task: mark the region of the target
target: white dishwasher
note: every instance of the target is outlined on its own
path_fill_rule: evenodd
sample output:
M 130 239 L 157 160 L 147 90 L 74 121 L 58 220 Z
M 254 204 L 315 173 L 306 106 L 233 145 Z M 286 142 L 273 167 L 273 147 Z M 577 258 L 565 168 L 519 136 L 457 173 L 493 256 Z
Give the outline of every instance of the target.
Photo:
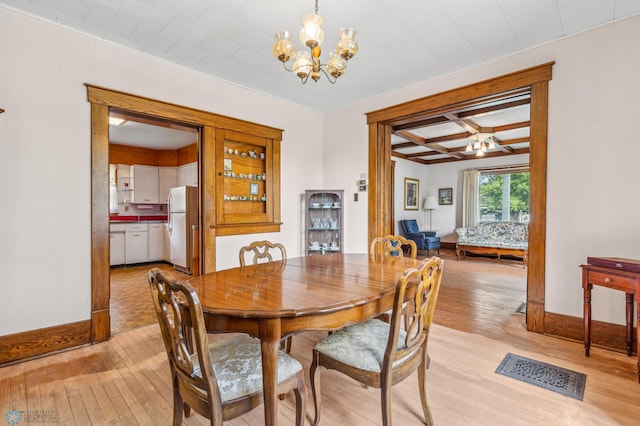
M 125 231 L 126 229 L 125 224 L 110 224 L 110 265 L 121 265 L 125 263 Z
M 126 264 L 142 263 L 148 261 L 148 223 L 127 223 L 125 230 L 125 256 Z

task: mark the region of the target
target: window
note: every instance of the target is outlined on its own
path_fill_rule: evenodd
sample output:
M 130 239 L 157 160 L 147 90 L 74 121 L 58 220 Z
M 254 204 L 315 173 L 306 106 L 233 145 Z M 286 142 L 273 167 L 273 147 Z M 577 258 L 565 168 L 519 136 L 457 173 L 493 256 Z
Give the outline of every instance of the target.
M 480 222 L 505 222 L 510 221 L 529 222 L 529 172 L 528 167 L 497 169 L 482 171 L 479 178 L 479 204 Z

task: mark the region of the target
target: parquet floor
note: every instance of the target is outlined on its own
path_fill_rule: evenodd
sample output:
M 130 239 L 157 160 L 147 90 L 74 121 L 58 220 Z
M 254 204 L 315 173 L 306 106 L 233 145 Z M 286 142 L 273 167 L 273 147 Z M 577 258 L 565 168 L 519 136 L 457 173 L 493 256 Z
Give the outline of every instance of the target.
M 191 276 L 175 270 L 169 263 L 158 263 L 112 268 L 110 276 L 111 286 L 110 303 L 111 331 L 112 335 L 144 326 L 156 323 L 157 319 L 150 293 L 147 274 L 151 268 L 157 267 L 165 271 L 170 271 L 171 275 L 178 279 L 185 279 Z
M 585 357 L 582 344 L 527 332 L 524 322 L 525 316 L 514 312 L 525 297 L 525 271 L 519 266 L 487 259 L 473 258 L 458 262 L 450 251 L 441 250 L 446 266 L 429 343 L 431 365 L 427 375 L 432 411 L 437 426 L 568 425 L 594 426 L 615 425 L 637 425 L 640 417 L 640 386 L 637 382 L 635 357 L 628 357 L 623 353 L 594 348 L 589 358 Z M 0 414 L 4 416 L 10 410 L 38 413 L 52 412 L 62 425 L 171 425 L 172 398 L 169 368 L 158 325 L 154 324 L 118 334 L 107 342 L 5 367 L 0 369 Z M 380 424 L 380 392 L 373 388 L 366 388 L 336 372 L 322 369 L 321 376 L 323 403 L 322 426 L 367 426 Z M 584 373 L 587 377 L 584 399 L 580 401 L 497 374 L 495 370 L 508 351 L 513 353 Z M 417 373 L 392 388 L 394 425 L 422 425 L 417 387 Z M 316 331 L 295 335 L 291 354 L 300 360 L 307 372 L 307 382 L 313 344 L 327 333 Z M 278 403 L 279 424 L 294 424 L 294 399 L 291 394 Z M 263 424 L 263 408 L 259 407 L 249 413 L 225 424 L 232 426 Z M 183 422 L 186 426 L 209 424 L 203 417 L 194 414 Z M 309 425 L 313 416 L 313 407 L 309 390 L 306 420 Z

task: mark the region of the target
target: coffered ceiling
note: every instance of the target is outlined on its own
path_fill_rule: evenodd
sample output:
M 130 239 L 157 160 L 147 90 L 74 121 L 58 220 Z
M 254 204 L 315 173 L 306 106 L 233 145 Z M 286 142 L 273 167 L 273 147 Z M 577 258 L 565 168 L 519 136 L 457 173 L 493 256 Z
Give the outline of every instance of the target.
M 530 119 L 530 93 L 526 91 L 517 91 L 482 100 L 461 106 L 453 106 L 449 109 L 422 117 L 414 117 L 408 122 L 394 124 L 392 128 L 391 150 L 393 156 L 424 164 L 431 164 L 529 153 Z M 486 152 L 473 147 L 475 142 L 488 144 Z M 488 145 L 489 140 L 492 144 Z
M 326 59 L 337 40 L 337 29 L 350 26 L 358 30 L 359 53 L 349 61 L 347 72 L 332 87 L 324 77 L 317 82 L 310 81 L 303 87 L 295 75 L 285 72 L 272 53 L 273 33 L 285 29 L 296 35 L 301 27 L 300 18 L 314 10 L 314 0 L 0 0 L 0 7 L 5 6 L 72 29 L 166 59 L 241 86 L 291 101 L 318 111 L 326 111 L 462 69 L 640 13 L 640 0 L 319 0 L 319 13 L 324 19 L 325 43 L 322 57 Z M 500 114 L 483 114 L 482 120 L 492 120 Z M 300 50 L 301 44 L 294 35 L 295 46 Z

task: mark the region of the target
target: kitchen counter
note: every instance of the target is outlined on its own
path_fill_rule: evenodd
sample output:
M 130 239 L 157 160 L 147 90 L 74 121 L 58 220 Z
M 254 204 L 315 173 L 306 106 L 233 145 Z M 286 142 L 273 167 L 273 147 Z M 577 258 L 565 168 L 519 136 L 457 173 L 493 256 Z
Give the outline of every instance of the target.
M 167 222 L 169 216 L 165 215 L 132 215 L 128 216 L 118 215 L 116 216 L 110 216 L 110 223 L 133 223 L 144 222 L 148 223 Z

